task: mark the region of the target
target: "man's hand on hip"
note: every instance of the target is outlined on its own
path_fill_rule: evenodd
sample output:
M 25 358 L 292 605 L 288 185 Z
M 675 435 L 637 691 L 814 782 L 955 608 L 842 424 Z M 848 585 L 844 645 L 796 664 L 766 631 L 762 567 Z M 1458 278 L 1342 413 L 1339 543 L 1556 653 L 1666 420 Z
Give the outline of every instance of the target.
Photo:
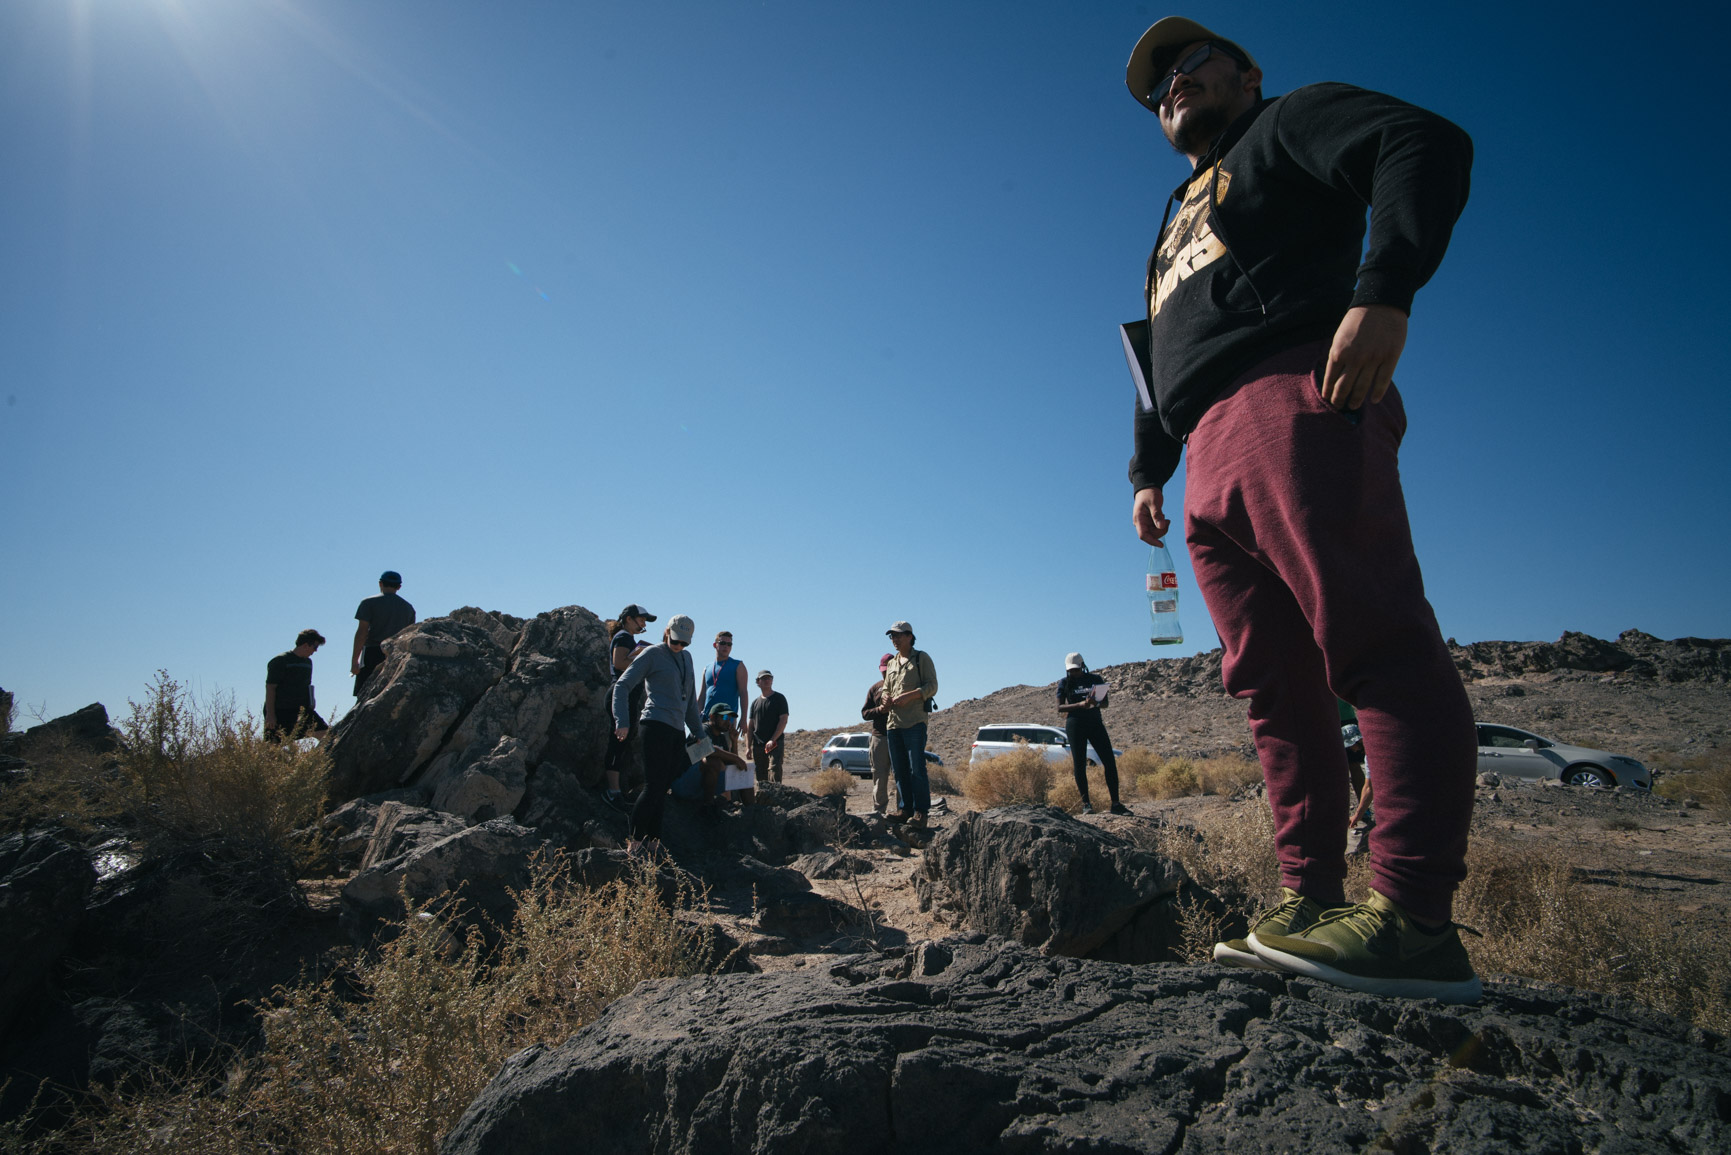
M 1140 540 L 1152 545 L 1163 545 L 1163 539 L 1170 528 L 1170 523 L 1163 513 L 1163 491 L 1159 486 L 1137 490 L 1134 496 L 1132 518 L 1134 527 Z
M 1322 398 L 1337 410 L 1347 411 L 1381 401 L 1392 383 L 1394 372 L 1406 340 L 1408 316 L 1397 308 L 1385 305 L 1356 306 L 1347 312 L 1335 333 L 1323 377 Z

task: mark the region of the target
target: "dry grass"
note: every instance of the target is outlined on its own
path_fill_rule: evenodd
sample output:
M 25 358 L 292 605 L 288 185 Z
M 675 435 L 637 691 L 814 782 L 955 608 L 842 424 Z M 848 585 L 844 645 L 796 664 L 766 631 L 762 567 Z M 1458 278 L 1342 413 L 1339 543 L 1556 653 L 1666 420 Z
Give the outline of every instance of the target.
M 929 789 L 934 794 L 955 796 L 963 793 L 962 787 L 947 767 L 929 763 L 927 770 Z
M 1047 796 L 1047 803 L 1073 814 L 1080 812 L 1081 797 L 1075 785 L 1073 772 L 1054 766 L 1053 781 Z M 1098 809 L 1104 809 L 1110 801 L 1110 793 L 1107 787 L 1103 769 L 1089 765 L 1087 774 L 1090 802 Z M 1132 794 L 1133 784 L 1120 776 L 1120 798 L 1127 798 Z
M 1469 951 L 1481 973 L 1501 973 L 1550 980 L 1582 988 L 1621 995 L 1722 1033 L 1731 1030 L 1731 938 L 1722 927 L 1678 915 L 1672 905 L 1642 894 L 1615 876 L 1589 878 L 1555 844 L 1542 848 L 1513 848 L 1482 840 L 1473 844 L 1468 861 L 1468 875 L 1456 897 L 1455 919 L 1482 932 L 1483 938 L 1466 937 Z
M 1162 758 L 1143 748 L 1132 748 L 1120 760 L 1120 773 L 1134 782 L 1138 793 L 1156 799 L 1201 795 L 1229 796 L 1246 787 L 1262 780 L 1260 766 L 1254 761 L 1235 755 L 1225 755 L 1201 759 L 1178 757 Z
M 1654 781 L 1654 792 L 1675 800 L 1693 798 L 1704 806 L 1721 811 L 1731 811 L 1731 751 L 1717 750 L 1677 761 L 1662 767 L 1663 774 Z
M 592 891 L 575 884 L 563 859 L 541 860 L 498 947 L 488 949 L 479 931 L 459 940 L 450 921 L 427 912 L 411 912 L 400 934 L 350 973 L 279 990 L 260 1010 L 264 1038 L 255 1052 L 233 1056 L 227 1068 L 176 1079 L 161 1075 L 143 1085 L 101 1093 L 67 1129 L 32 1144 L 36 1151 L 137 1152 L 224 1155 L 263 1151 L 430 1155 L 466 1106 L 508 1055 L 532 1043 L 560 1044 L 644 979 L 694 973 L 703 961 L 702 934 L 687 916 L 698 897 L 687 893 L 671 906 L 662 901 L 656 877 L 647 870 Z
M 818 772 L 812 779 L 810 789 L 813 794 L 820 796 L 845 796 L 852 791 L 855 781 L 853 774 L 843 769 L 827 769 Z
M 1044 805 L 1055 780 L 1055 769 L 1040 752 L 1023 743 L 1016 750 L 982 761 L 972 763 L 963 780 L 963 793 L 974 806 L 981 809 L 1010 805 Z

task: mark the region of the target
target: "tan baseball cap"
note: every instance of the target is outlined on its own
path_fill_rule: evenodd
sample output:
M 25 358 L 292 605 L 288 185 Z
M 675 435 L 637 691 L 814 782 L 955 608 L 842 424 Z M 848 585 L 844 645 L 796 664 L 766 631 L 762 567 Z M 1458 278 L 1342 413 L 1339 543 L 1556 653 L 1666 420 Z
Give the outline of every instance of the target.
M 1180 16 L 1169 16 L 1156 22 L 1141 37 L 1132 52 L 1126 68 L 1126 84 L 1131 94 L 1137 101 L 1158 115 L 1158 104 L 1149 102 L 1148 95 L 1156 83 L 1176 62 L 1176 53 L 1186 45 L 1205 40 L 1219 41 L 1238 51 L 1255 67 L 1254 58 L 1235 42 L 1219 35 L 1194 21 Z

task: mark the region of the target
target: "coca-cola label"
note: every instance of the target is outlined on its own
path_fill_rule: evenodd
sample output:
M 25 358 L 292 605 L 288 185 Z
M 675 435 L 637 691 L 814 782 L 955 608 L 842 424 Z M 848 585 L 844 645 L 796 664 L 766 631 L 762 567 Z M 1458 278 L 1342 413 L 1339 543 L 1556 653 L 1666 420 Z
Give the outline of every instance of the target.
M 1147 582 L 1146 589 L 1152 591 L 1167 589 L 1177 589 L 1178 585 L 1175 572 L 1166 572 L 1162 573 L 1150 573 L 1146 575 Z

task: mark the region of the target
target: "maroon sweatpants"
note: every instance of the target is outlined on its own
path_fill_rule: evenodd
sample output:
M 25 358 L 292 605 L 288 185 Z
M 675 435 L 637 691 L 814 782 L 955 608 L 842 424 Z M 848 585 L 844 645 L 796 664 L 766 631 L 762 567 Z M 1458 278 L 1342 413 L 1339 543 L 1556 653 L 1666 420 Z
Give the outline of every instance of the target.
M 1269 358 L 1225 389 L 1189 437 L 1185 496 L 1186 532 L 1197 580 L 1223 644 L 1225 688 L 1249 702 L 1249 718 L 1272 809 L 1282 884 L 1324 903 L 1341 902 L 1348 812 L 1347 768 L 1334 696 L 1355 705 L 1374 786 L 1377 821 L 1369 837 L 1374 888 L 1426 921 L 1445 922 L 1463 869 L 1477 760 L 1471 708 L 1424 593 L 1398 475 L 1397 452 L 1407 422 L 1397 390 L 1364 409 L 1358 426 L 1326 405 L 1317 389 L 1327 345 L 1311 344 Z

